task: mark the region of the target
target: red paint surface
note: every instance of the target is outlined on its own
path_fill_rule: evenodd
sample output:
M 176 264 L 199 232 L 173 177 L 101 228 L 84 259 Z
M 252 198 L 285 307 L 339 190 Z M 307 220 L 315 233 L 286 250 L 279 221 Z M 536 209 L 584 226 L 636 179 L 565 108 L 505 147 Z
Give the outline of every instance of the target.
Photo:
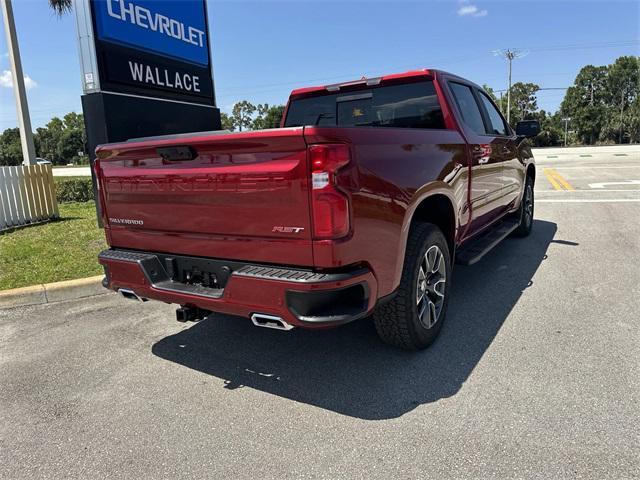
M 392 293 L 399 284 L 407 235 L 414 211 L 428 197 L 441 194 L 451 202 L 455 215 L 455 245 L 459 245 L 518 206 L 527 165 L 533 161 L 529 147 L 512 136 L 500 138 L 472 133 L 461 119 L 446 82 L 450 79 L 474 85 L 444 72 L 423 70 L 381 77 L 381 83 L 411 81 L 425 77 L 434 79 L 447 130 L 352 127 L 303 127 L 229 134 L 205 133 L 185 137 L 147 140 L 98 147 L 100 188 L 106 218 L 142 221 L 142 225 L 105 224 L 109 244 L 113 247 L 323 269 L 359 264 L 370 268 L 375 299 Z M 308 145 L 325 143 L 348 145 L 352 157 L 335 178 L 336 188 L 348 198 L 349 234 L 337 240 L 314 239 Z M 223 299 L 216 301 L 213 310 L 245 315 L 259 298 L 265 308 L 272 297 L 276 303 L 266 313 L 277 311 L 284 285 L 271 285 L 277 281 L 244 280 L 228 285 Z M 140 294 L 176 303 L 192 303 L 206 309 L 208 304 L 178 295 L 154 292 L 139 283 L 139 273 L 122 271 L 121 286 L 133 287 Z M 174 162 L 161 159 L 154 149 L 169 145 L 192 146 L 199 155 L 194 160 Z M 293 90 L 294 97 L 320 94 L 327 90 L 325 86 Z M 367 88 L 363 81 L 357 81 L 345 89 Z

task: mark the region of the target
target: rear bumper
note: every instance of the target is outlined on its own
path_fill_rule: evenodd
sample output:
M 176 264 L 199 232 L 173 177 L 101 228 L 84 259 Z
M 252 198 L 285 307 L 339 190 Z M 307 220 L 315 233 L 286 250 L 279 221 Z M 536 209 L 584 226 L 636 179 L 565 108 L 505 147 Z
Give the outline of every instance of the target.
M 255 313 L 275 316 L 294 326 L 306 328 L 326 328 L 349 322 L 367 315 L 374 309 L 377 297 L 377 282 L 371 271 L 365 268 L 359 268 L 331 273 L 321 273 L 298 268 L 279 267 L 209 259 L 205 260 L 230 269 L 222 288 L 207 288 L 197 285 L 190 285 L 172 280 L 165 267 L 166 255 L 145 252 L 110 249 L 99 254 L 99 261 L 105 269 L 104 286 L 112 290 L 129 289 L 141 297 L 172 303 L 197 307 L 206 310 L 250 318 Z

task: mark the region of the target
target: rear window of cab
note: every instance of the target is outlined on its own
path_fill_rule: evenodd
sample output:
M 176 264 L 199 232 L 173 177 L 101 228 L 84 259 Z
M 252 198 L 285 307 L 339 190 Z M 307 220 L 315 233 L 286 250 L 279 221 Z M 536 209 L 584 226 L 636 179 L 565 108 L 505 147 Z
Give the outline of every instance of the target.
M 412 128 L 427 129 L 445 129 L 442 112 L 433 82 L 429 80 L 414 83 L 376 87 L 349 93 L 336 93 L 291 100 L 285 122 L 285 127 L 317 125 L 322 126 Z

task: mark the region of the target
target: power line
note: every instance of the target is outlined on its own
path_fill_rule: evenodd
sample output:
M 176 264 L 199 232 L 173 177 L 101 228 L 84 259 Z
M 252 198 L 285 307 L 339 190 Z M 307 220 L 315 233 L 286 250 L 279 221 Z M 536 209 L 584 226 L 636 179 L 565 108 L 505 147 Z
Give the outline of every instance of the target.
M 233 91 L 237 90 L 243 93 L 259 93 L 278 90 L 280 89 L 271 87 L 298 86 L 313 82 L 348 80 L 358 77 L 375 75 L 388 73 L 389 71 L 407 69 L 418 69 L 425 68 L 424 65 L 427 64 L 437 65 L 435 64 L 451 65 L 459 63 L 475 61 L 482 61 L 477 55 L 468 55 L 461 57 L 457 57 L 452 60 L 450 56 L 437 59 L 432 59 L 427 62 L 390 66 L 380 69 L 356 72 L 354 73 L 347 73 L 331 77 L 325 77 L 299 80 L 295 81 L 251 86 L 238 86 L 225 89 L 225 91 Z M 247 90 L 247 88 L 255 88 L 259 90 Z M 226 96 L 232 96 L 230 93 Z
M 539 46 L 528 47 L 527 50 L 536 52 L 551 51 L 571 50 L 588 49 L 607 48 L 625 46 L 634 46 L 640 44 L 640 40 L 634 40 L 615 41 L 585 44 L 574 44 Z
M 225 89 L 225 92 L 232 92 L 237 91 L 242 94 L 253 93 L 262 93 L 279 90 L 279 87 L 304 85 L 308 83 L 315 82 L 331 81 L 358 77 L 363 75 L 362 71 L 354 73 L 348 73 L 336 76 L 328 77 L 319 77 L 288 82 L 281 82 L 269 84 L 257 85 L 238 86 Z M 536 52 L 581 49 L 590 49 L 640 45 L 640 40 L 621 40 L 615 41 L 581 44 L 562 44 L 537 46 L 533 46 L 526 48 L 518 48 L 513 50 L 524 52 Z M 477 54 L 472 56 L 458 57 L 453 60 L 449 57 L 438 59 L 432 59 L 421 64 L 428 64 L 435 65 L 442 62 L 447 65 L 475 60 L 479 58 Z M 383 70 L 369 71 L 365 71 L 364 75 L 374 75 L 396 69 L 415 68 L 421 68 L 417 63 L 394 66 L 387 67 Z M 223 97 L 228 98 L 234 96 L 232 93 L 226 93 Z M 493 50 L 492 53 L 494 53 L 502 50 Z
M 543 88 L 538 88 L 537 91 L 557 90 L 566 90 L 572 87 L 547 87 Z M 498 90 L 493 90 L 493 92 L 497 92 L 499 93 L 508 91 L 508 89 L 500 89 Z

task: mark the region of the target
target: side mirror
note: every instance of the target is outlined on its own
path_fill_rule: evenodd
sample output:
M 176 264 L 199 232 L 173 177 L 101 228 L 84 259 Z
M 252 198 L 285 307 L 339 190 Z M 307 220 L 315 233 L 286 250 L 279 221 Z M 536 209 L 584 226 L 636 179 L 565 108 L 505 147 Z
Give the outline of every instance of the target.
M 516 132 L 517 136 L 531 138 L 537 136 L 540 132 L 541 128 L 538 120 L 525 120 L 517 123 L 516 128 Z

